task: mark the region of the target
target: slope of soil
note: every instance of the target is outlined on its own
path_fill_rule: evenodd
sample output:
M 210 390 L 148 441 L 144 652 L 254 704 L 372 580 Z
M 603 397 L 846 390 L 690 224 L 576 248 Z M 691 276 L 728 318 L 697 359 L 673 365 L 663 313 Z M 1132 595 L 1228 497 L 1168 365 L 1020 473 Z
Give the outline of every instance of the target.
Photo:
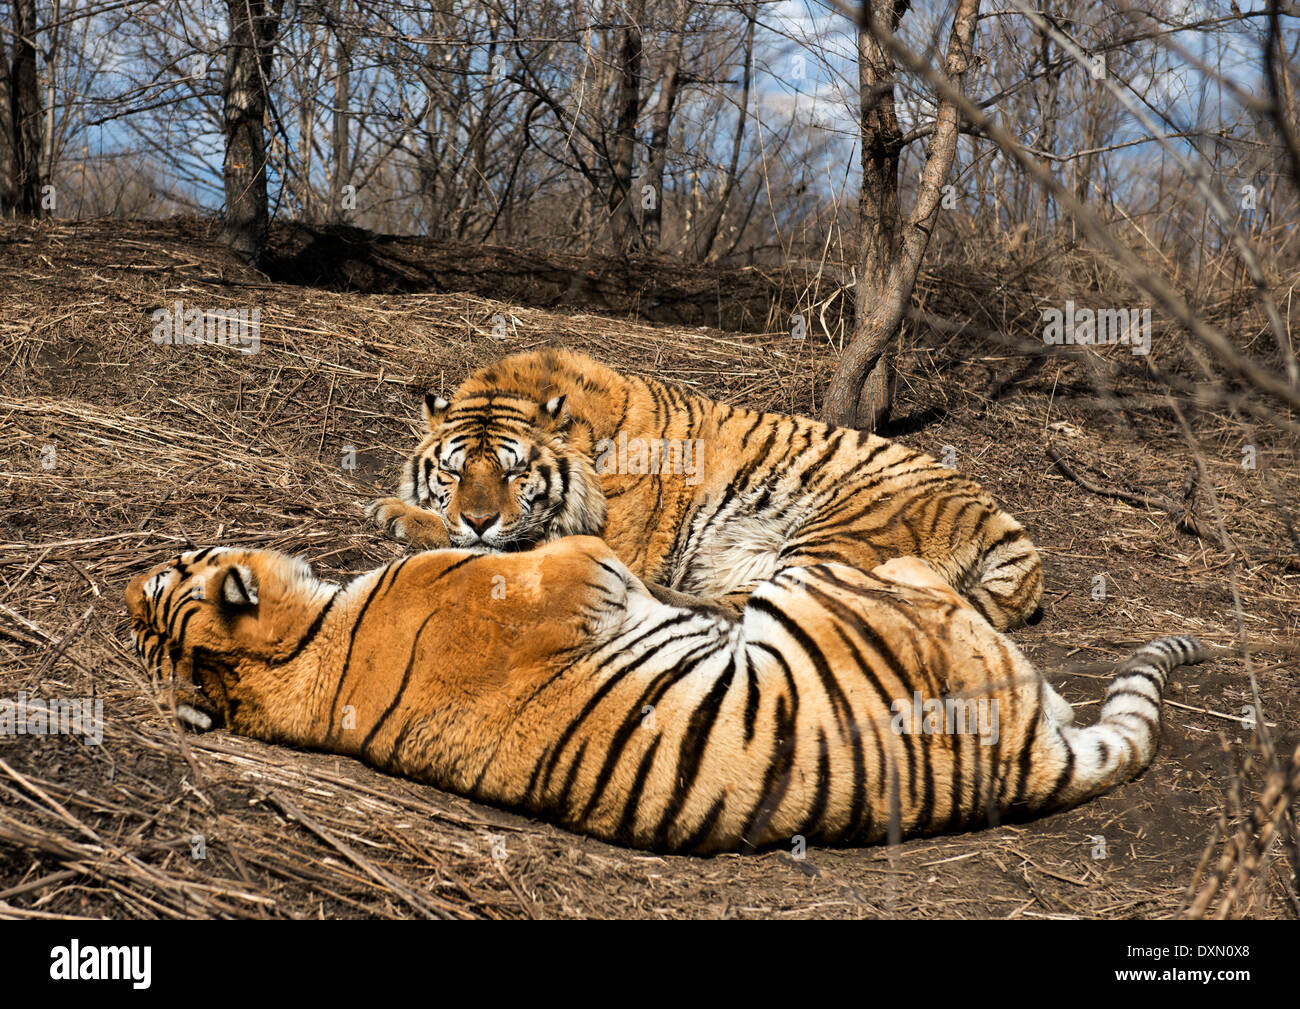
M 102 746 L 73 737 L 0 736 L 0 916 L 896 917 L 1168 917 L 1177 915 L 1254 737 L 1240 719 L 1252 696 L 1246 661 L 1227 658 L 1175 674 L 1157 761 L 1140 779 L 1079 809 L 1026 823 L 882 848 L 693 859 L 625 851 L 328 756 L 275 747 L 221 733 L 182 736 L 168 723 L 130 649 L 121 590 L 131 574 L 191 546 L 221 543 L 276 547 L 305 555 L 325 576 L 343 580 L 403 552 L 362 520 L 363 503 L 390 490 L 400 460 L 414 443 L 420 392 L 452 389 L 471 369 L 511 351 L 559 343 L 731 403 L 775 411 L 815 413 L 835 361 L 833 348 L 810 338 L 662 327 L 580 311 L 547 309 L 407 281 L 355 291 L 311 277 L 298 247 L 299 287 L 238 268 L 195 223 L 0 226 L 0 698 L 97 696 L 105 702 Z M 1300 477 L 1294 436 L 1259 430 L 1180 395 L 1188 435 L 1163 393 L 1123 347 L 1094 354 L 1059 349 L 1028 355 L 958 329 L 919 327 L 900 365 L 899 405 L 890 432 L 980 479 L 1029 529 L 1046 557 L 1045 619 L 1013 637 L 1045 669 L 1087 720 L 1105 690 L 1105 664 L 1160 633 L 1191 632 L 1223 645 L 1249 641 L 1265 719 L 1283 752 L 1295 746 L 1300 715 L 1300 571 L 1295 534 Z M 260 346 L 254 355 L 229 348 L 155 345 L 153 311 L 181 300 L 187 307 L 259 310 Z M 1168 514 L 1092 494 L 1056 472 L 1044 453 L 1049 439 L 1099 484 L 1181 498 L 1189 473 L 1204 467 L 1192 508 L 1235 549 L 1180 531 Z M 922 287 L 923 308 L 1000 304 L 978 277 L 937 270 Z M 1288 916 L 1285 867 L 1274 861 L 1260 873 L 1239 913 Z M 1176 336 L 1160 332 L 1151 360 L 1190 375 Z M 1024 307 L 981 325 L 1033 339 Z M 505 339 L 494 338 L 494 317 L 507 319 Z M 1253 779 L 1248 771 L 1238 790 L 1249 803 Z

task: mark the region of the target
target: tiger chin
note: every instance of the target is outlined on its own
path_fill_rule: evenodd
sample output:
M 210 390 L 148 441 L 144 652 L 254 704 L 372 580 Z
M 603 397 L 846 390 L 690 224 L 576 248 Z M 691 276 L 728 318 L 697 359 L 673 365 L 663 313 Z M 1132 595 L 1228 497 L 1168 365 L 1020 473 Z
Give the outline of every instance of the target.
M 1165 638 L 1146 645 L 1120 664 L 1093 727 L 1074 726 L 1073 711 L 1017 650 L 922 560 L 898 558 L 868 573 L 835 564 L 788 570 L 755 588 L 739 621 L 658 602 L 600 539 L 574 536 L 517 554 L 448 550 L 415 554 L 338 586 L 318 579 L 303 562 L 272 551 L 212 549 L 187 553 L 134 579 L 125 591 L 136 650 L 154 675 L 174 679 L 193 720 L 263 740 L 353 756 L 385 771 L 535 816 L 612 843 L 664 852 L 708 854 L 806 842 L 853 845 L 959 830 L 1076 805 L 1141 773 L 1157 749 L 1162 689 L 1172 668 L 1208 655 L 1194 638 Z
M 374 503 L 369 514 L 390 533 L 423 548 L 481 543 L 491 549 L 518 549 L 565 534 L 599 534 L 640 579 L 686 598 L 710 599 L 738 611 L 753 588 L 785 568 L 826 562 L 847 564 L 865 571 L 893 557 L 916 555 L 926 560 L 1000 630 L 1017 626 L 1037 613 L 1043 590 L 1041 557 L 1023 527 L 978 484 L 925 454 L 865 432 L 834 428 L 807 418 L 763 413 L 714 402 L 664 383 L 623 375 L 586 356 L 563 349 L 546 349 L 509 356 L 468 376 L 450 400 L 426 398 L 427 434 L 404 468 L 399 496 Z M 541 506 L 525 505 L 507 475 L 535 456 L 549 473 L 562 461 L 568 466 L 567 508 L 555 496 L 563 489 L 553 480 Z

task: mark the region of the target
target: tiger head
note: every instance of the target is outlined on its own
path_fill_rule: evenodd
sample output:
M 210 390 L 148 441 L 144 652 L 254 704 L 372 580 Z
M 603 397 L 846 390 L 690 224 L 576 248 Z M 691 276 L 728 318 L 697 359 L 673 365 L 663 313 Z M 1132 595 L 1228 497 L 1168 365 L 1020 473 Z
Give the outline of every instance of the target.
M 134 578 L 125 591 L 135 649 L 153 676 L 176 688 L 176 714 L 193 728 L 204 729 L 223 724 L 254 735 L 278 713 L 265 711 L 264 695 L 264 681 L 293 656 L 299 643 L 310 639 L 313 620 L 339 587 L 319 580 L 305 562 L 270 550 L 208 549 L 185 553 Z
M 541 402 L 522 396 L 495 391 L 461 396 L 453 403 L 430 393 L 424 403 L 428 435 L 404 467 L 398 496 L 410 505 L 433 511 L 441 517 L 453 546 L 508 551 L 526 549 L 567 535 L 601 535 L 605 524 L 606 503 L 592 458 L 591 429 L 571 418 L 562 395 Z

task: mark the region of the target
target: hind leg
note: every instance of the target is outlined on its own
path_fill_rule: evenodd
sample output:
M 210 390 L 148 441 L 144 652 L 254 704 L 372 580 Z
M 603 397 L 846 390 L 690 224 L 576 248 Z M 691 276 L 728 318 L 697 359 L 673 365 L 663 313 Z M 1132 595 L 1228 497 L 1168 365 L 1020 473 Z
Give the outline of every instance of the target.
M 949 600 L 964 606 L 970 605 L 939 573 L 929 562 L 911 555 L 892 559 L 873 568 L 871 574 L 879 579 L 910 587 L 926 589 L 940 594 Z
M 709 612 L 733 620 L 738 619 L 744 607 L 744 602 L 748 594 L 735 594 L 716 598 L 683 593 L 655 582 L 646 581 L 644 584 L 648 592 L 658 601 L 676 607 Z
M 929 563 L 916 556 L 905 556 L 891 559 L 874 567 L 871 572 L 875 577 L 917 587 L 934 588 L 945 587 L 949 584 L 941 577 Z

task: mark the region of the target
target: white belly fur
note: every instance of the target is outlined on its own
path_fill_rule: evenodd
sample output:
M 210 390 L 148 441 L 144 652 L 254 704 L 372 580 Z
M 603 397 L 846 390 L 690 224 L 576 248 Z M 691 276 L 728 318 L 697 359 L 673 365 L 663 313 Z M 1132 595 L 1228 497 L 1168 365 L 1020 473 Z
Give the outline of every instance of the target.
M 786 544 L 788 528 L 753 516 L 725 522 L 700 548 L 696 555 L 692 573 L 703 594 L 719 596 L 742 589 L 750 589 L 773 576 L 777 570 L 779 550 Z

